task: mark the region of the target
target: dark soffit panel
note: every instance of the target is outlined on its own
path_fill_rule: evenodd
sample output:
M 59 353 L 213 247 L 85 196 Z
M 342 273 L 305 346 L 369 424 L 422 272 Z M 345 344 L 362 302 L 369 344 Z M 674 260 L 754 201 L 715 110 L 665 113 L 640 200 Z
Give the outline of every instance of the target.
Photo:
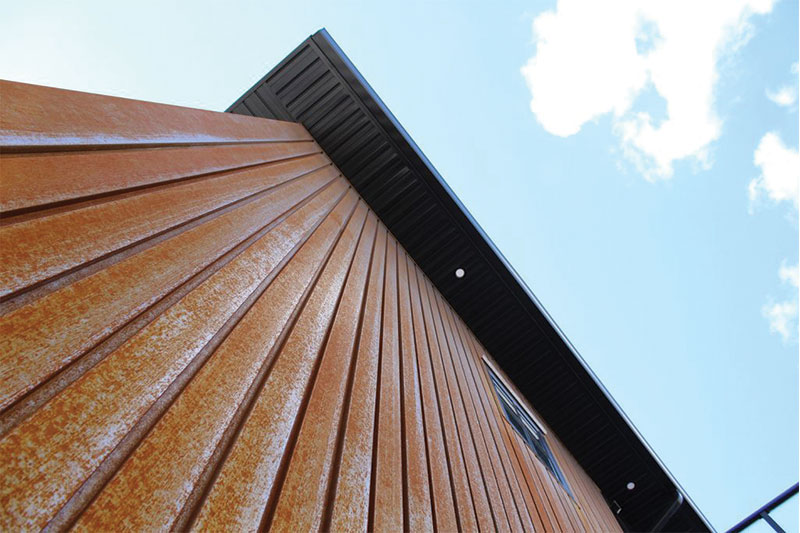
M 228 112 L 301 122 L 416 261 L 597 484 L 609 502 L 615 501 L 623 508 L 618 517 L 625 528 L 638 531 L 650 530 L 682 492 L 686 501 L 665 527 L 671 531 L 706 531 L 712 528 L 512 267 L 479 226 L 418 147 L 324 28 L 308 38 L 229 108 Z M 459 280 L 453 275 L 456 268 L 464 268 L 468 275 Z M 637 483 L 634 491 L 626 491 L 628 480 Z

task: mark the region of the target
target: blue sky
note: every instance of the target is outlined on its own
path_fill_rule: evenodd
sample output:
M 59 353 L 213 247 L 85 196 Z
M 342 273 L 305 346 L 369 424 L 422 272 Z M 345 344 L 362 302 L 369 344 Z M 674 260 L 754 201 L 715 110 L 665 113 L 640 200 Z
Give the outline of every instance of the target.
M 798 3 L 793 1 L 643 2 L 634 5 L 586 1 L 432 2 L 230 2 L 18 2 L 5 4 L 0 22 L 0 78 L 216 110 L 223 110 L 309 34 L 326 27 L 542 302 L 678 480 L 717 528 L 725 529 L 798 479 L 797 203 L 798 159 Z M 797 531 L 797 498 L 776 513 L 788 530 Z

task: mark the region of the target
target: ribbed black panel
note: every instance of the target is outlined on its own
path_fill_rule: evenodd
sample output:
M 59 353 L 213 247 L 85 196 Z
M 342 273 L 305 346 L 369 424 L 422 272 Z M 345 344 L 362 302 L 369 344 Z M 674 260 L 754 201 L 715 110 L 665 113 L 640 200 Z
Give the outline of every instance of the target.
M 619 517 L 625 527 L 637 531 L 650 530 L 676 498 L 676 483 L 531 293 L 443 181 L 439 174 L 327 33 L 323 29 L 305 41 L 231 107 L 230 112 L 302 122 L 344 175 L 349 179 L 535 407 L 540 412 L 610 501 L 617 501 L 622 508 Z M 693 504 L 685 503 L 666 527 L 672 531 L 706 531 L 710 527 Z M 461 280 L 453 275 L 458 267 L 468 274 Z M 634 491 L 625 490 L 629 480 L 637 483 Z

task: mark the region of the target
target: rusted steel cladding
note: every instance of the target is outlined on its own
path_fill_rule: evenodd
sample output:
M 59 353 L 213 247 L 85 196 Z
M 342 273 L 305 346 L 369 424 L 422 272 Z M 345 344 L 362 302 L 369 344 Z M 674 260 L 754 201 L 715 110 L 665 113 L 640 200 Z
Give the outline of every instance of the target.
M 547 436 L 575 496 L 564 491 L 504 418 L 483 365 L 484 349 L 369 207 L 300 125 L 3 82 L 0 224 L 0 336 L 0 530 L 173 530 L 586 531 L 619 529 L 596 487 L 551 432 Z

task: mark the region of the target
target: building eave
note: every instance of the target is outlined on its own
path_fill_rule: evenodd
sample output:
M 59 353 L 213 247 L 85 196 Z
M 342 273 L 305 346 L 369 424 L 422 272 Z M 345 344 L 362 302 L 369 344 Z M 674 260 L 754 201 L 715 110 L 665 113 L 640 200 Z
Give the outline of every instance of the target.
M 324 28 L 308 38 L 231 106 L 229 112 L 301 122 L 426 273 L 532 405 L 539 412 L 595 482 L 609 502 L 616 501 L 623 508 L 618 517 L 632 530 L 646 530 L 654 525 L 680 492 L 687 501 L 668 524 L 668 530 L 713 530 L 710 525 L 523 280 L 467 210 L 421 150 Z M 459 280 L 452 273 L 461 266 L 468 274 Z M 637 483 L 634 492 L 626 489 L 628 480 Z

